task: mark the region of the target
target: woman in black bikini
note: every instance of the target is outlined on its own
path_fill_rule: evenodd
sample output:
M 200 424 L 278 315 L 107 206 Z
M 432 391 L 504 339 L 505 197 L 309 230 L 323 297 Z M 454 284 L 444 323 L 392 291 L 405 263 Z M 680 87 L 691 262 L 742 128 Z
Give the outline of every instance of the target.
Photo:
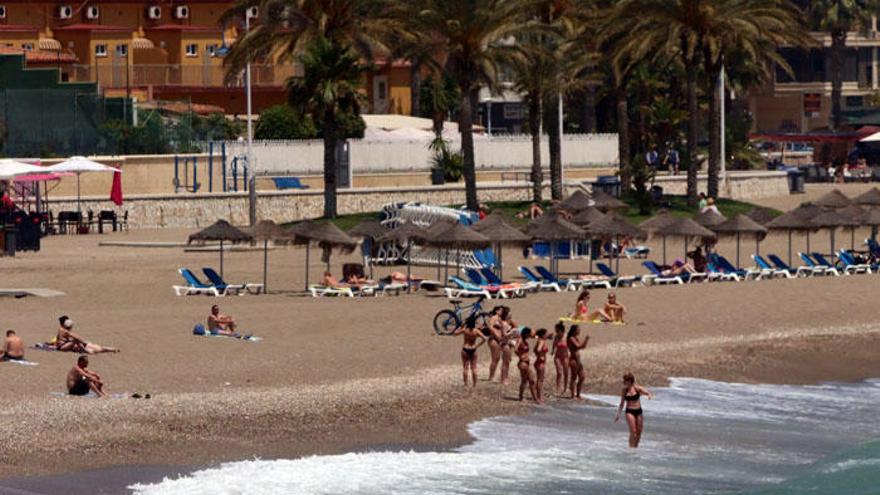
M 545 376 L 546 356 L 549 350 L 546 339 L 547 329 L 541 328 L 536 333 L 537 340 L 534 347 L 535 361 L 535 369 L 536 375 L 535 388 L 537 401 L 540 405 L 544 403 L 543 392 L 543 388 Z
M 503 333 L 501 320 L 499 314 L 501 306 L 496 306 L 491 310 L 488 322 L 488 346 L 490 350 L 491 360 L 489 370 L 489 381 L 493 381 L 497 367 L 501 359 L 502 352 L 501 343 L 503 339 Z
M 529 355 L 530 351 L 528 340 L 531 336 L 532 332 L 530 328 L 526 327 L 521 330 L 519 338 L 515 346 L 515 351 L 518 358 L 518 366 L 521 377 L 521 381 L 519 389 L 519 400 L 523 402 L 525 389 L 527 385 L 533 399 L 537 401 L 536 393 L 535 381 L 531 371 Z
M 569 353 L 570 378 L 569 387 L 571 394 L 571 398 L 580 401 L 582 386 L 585 379 L 585 371 L 580 356 L 580 351 L 584 349 L 587 345 L 589 340 L 589 336 L 585 336 L 582 340 L 580 337 L 580 330 L 578 325 L 572 325 L 569 330 L 567 338 L 567 345 Z
M 569 386 L 569 373 L 570 369 L 569 360 L 569 355 L 565 333 L 565 325 L 561 322 L 557 322 L 555 326 L 555 332 L 552 344 L 552 349 L 551 353 L 554 357 L 554 362 L 556 370 L 556 392 L 557 396 L 562 396 L 567 390 Z
M 463 375 L 464 385 L 468 386 L 468 371 L 470 368 L 474 388 L 476 386 L 477 378 L 477 349 L 486 341 L 481 332 L 476 329 L 476 317 L 472 316 L 466 320 L 463 326 L 456 329 L 453 335 L 463 335 L 463 346 L 461 352 L 461 356 L 463 368 Z
M 623 377 L 624 388 L 622 392 L 620 404 L 614 420 L 616 423 L 620 418 L 621 410 L 626 406 L 625 413 L 630 433 L 629 438 L 629 448 L 638 448 L 643 428 L 643 423 L 644 419 L 639 397 L 643 395 L 649 399 L 653 399 L 653 394 L 648 390 L 636 383 L 632 373 L 626 373 Z

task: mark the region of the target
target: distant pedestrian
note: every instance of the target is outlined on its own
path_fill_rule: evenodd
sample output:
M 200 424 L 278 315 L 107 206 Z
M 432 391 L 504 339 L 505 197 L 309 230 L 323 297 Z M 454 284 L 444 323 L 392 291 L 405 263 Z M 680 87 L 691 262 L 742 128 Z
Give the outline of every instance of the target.
M 666 161 L 669 169 L 670 174 L 674 175 L 678 175 L 680 168 L 680 156 L 678 151 L 674 148 L 670 147 L 667 152 Z
M 656 170 L 659 164 L 659 154 L 655 145 L 646 153 L 645 157 L 647 166 L 652 169 Z

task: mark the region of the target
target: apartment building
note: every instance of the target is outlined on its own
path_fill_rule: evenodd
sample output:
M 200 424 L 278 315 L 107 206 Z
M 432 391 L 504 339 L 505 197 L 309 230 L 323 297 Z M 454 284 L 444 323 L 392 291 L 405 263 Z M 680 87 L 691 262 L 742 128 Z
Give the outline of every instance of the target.
M 156 100 L 187 100 L 221 107 L 231 114 L 245 113 L 244 76 L 228 78 L 223 65 L 223 53 L 245 30 L 244 19 L 221 25 L 221 16 L 234 4 L 235 0 L 0 0 L 0 54 L 24 54 L 27 66 L 58 67 L 60 82 L 95 82 L 104 93 L 111 96 L 131 95 L 141 101 Z M 363 88 L 368 100 L 367 111 L 377 113 L 410 113 L 409 67 L 405 63 L 380 61 L 377 72 L 367 78 Z M 286 101 L 285 81 L 297 74 L 295 64 L 256 60 L 252 66 L 252 82 L 255 111 Z M 254 11 L 251 21 L 258 22 L 258 17 Z

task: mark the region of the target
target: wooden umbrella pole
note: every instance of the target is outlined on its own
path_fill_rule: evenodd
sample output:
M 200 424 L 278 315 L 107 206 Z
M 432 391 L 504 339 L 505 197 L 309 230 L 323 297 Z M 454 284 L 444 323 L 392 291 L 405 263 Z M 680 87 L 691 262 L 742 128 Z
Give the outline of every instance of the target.
M 503 260 L 502 247 L 501 243 L 498 243 L 498 250 L 497 265 L 498 275 L 499 279 L 503 280 Z
M 616 261 L 615 272 L 619 274 L 620 272 L 620 267 L 619 269 L 620 261 L 621 250 L 620 247 L 620 238 L 619 234 L 616 238 L 618 249 L 616 253 Z
M 263 294 L 265 294 L 268 289 L 267 282 L 267 278 L 268 256 L 268 239 L 264 239 L 264 258 L 263 281 Z
M 790 228 L 788 231 L 788 262 L 790 266 L 792 263 L 792 231 Z
M 411 271 L 412 253 L 411 251 L 412 247 L 412 243 L 410 238 L 407 241 L 407 293 L 411 293 Z
M 736 267 L 738 270 L 741 266 L 740 249 L 741 235 L 740 233 L 737 233 L 736 255 L 737 262 Z
M 308 291 L 309 281 L 309 267 L 310 247 L 310 243 L 306 243 L 306 247 L 305 270 L 305 290 Z
M 221 278 L 224 278 L 224 243 L 222 239 L 220 242 L 220 272 Z
M 662 236 L 663 259 L 663 263 L 664 267 L 667 263 L 666 246 L 666 245 L 666 235 Z

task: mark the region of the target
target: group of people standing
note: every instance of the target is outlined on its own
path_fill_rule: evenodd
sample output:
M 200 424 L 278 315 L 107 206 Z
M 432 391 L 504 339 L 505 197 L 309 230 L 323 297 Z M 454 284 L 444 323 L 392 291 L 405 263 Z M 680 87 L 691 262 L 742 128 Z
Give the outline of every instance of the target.
M 477 387 L 477 375 L 478 349 L 485 343 L 489 348 L 490 360 L 488 381 L 493 382 L 500 365 L 499 382 L 506 385 L 510 382 L 509 376 L 510 364 L 515 354 L 520 377 L 518 399 L 523 402 L 527 390 L 534 401 L 539 404 L 545 404 L 544 388 L 548 355 L 552 358 L 556 372 L 555 390 L 556 396 L 580 401 L 586 374 L 581 353 L 588 345 L 590 336 L 583 334 L 578 323 L 567 327 L 561 320 L 555 324 L 552 336 L 546 328 L 533 329 L 525 326 L 519 327 L 513 319 L 510 308 L 506 306 L 495 306 L 483 325 L 475 315 L 467 319 L 454 333 L 463 337 L 463 345 L 461 350 L 462 376 L 465 386 Z M 630 447 L 637 448 L 641 435 L 643 417 L 639 400 L 641 396 L 653 397 L 650 392 L 636 383 L 631 373 L 624 375 L 624 386 L 621 402 L 615 421 L 619 420 L 622 409 L 626 406 L 625 416 L 630 430 Z M 589 295 L 585 292 L 578 297 L 578 308 L 585 305 Z M 614 321 L 618 315 L 614 313 L 607 321 Z M 620 320 L 623 313 L 621 307 Z

